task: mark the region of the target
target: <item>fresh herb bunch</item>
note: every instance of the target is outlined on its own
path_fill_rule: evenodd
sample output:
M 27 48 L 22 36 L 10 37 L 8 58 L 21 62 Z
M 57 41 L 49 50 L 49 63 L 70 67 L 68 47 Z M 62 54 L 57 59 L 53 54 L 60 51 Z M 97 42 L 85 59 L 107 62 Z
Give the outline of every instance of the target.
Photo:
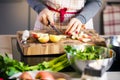
M 67 67 L 68 65 L 69 67 L 69 63 L 67 59 L 66 54 L 61 55 L 61 56 L 49 61 L 43 61 L 43 62 L 33 66 L 26 65 L 22 62 L 11 59 L 6 53 L 5 56 L 0 55 L 0 77 L 6 78 L 6 75 L 8 77 L 13 75 L 19 72 L 29 71 L 38 70 L 42 70 L 55 71 L 56 72 L 61 70 Z
M 14 74 L 19 72 L 26 71 L 26 70 L 28 66 L 29 65 L 25 65 L 23 62 L 19 62 L 10 58 L 7 54 L 6 52 L 4 58 L 1 54 L 0 57 L 0 69 L 1 73 L 3 73 L 5 75 L 10 76 Z
M 65 50 L 67 54 L 73 56 L 78 59 L 85 60 L 92 60 L 103 59 L 109 57 L 109 53 L 108 55 L 109 51 L 110 50 L 104 47 L 99 46 L 87 45 L 73 46 L 67 45 L 66 47 L 65 45 Z

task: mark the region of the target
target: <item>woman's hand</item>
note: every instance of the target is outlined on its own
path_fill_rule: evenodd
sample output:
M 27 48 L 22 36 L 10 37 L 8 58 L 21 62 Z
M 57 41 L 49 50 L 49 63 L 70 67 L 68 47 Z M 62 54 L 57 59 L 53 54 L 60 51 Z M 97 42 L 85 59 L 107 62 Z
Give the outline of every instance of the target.
M 65 32 L 65 34 L 71 35 L 74 31 L 77 35 L 79 33 L 82 26 L 83 26 L 82 22 L 78 19 L 76 18 L 72 18 L 69 23 L 68 26 L 68 27 Z
M 53 14 L 55 13 L 51 12 L 48 8 L 43 9 L 40 13 L 39 12 L 38 18 L 42 24 L 43 22 L 44 25 L 48 25 L 49 21 L 51 24 L 54 24 Z

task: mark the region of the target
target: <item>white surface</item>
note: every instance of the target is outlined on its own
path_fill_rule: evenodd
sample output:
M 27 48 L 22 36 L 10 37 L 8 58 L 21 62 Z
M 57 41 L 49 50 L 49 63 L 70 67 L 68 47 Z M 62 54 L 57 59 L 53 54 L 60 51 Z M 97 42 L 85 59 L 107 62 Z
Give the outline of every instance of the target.
M 107 72 L 104 76 L 103 74 L 104 77 L 100 79 L 100 78 L 94 80 L 120 80 L 120 72 Z M 72 80 L 82 80 L 78 77 L 76 78 L 72 78 Z M 93 79 L 92 78 L 92 80 L 93 80 Z
M 120 80 L 120 72 L 108 72 L 107 74 L 108 80 Z

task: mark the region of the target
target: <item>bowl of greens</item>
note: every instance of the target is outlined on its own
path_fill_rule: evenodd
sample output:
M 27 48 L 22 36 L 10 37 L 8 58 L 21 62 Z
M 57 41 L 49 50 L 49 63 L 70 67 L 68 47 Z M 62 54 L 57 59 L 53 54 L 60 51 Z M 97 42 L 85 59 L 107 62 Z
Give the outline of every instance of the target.
M 93 69 L 99 70 L 103 68 L 104 66 L 104 70 L 107 71 L 111 66 L 113 62 L 116 55 L 114 51 L 111 49 L 106 47 L 98 46 L 91 45 L 87 45 L 81 44 L 83 45 L 71 45 L 73 46 L 69 45 L 65 46 L 65 51 L 67 55 L 68 60 L 70 64 L 76 71 L 80 72 L 84 72 L 85 69 L 89 67 Z

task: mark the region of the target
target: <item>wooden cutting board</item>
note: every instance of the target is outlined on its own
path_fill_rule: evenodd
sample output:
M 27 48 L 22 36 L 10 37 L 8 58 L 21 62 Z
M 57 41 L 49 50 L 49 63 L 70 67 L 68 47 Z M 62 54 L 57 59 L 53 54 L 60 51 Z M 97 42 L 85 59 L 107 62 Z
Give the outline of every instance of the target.
M 42 43 L 34 41 L 34 39 L 31 39 L 31 38 L 27 40 L 27 44 L 25 44 L 21 43 L 21 39 L 23 32 L 24 31 L 17 31 L 17 40 L 21 50 L 23 51 L 21 52 L 25 55 L 48 55 L 57 54 L 61 54 L 65 53 L 64 48 L 65 45 L 77 45 L 82 44 L 87 42 L 83 42 L 78 40 L 74 40 L 70 38 L 61 39 L 59 42 L 55 43 L 50 42 L 46 43 Z M 88 30 L 84 29 L 86 30 L 81 30 L 85 32 L 84 33 L 91 35 L 91 41 L 89 42 L 86 43 L 89 44 L 100 46 L 106 46 L 105 39 L 101 37 L 98 33 L 95 32 L 95 30 Z M 39 32 L 51 34 L 56 34 L 55 31 L 39 30 L 41 31 L 37 30 L 39 31 L 30 31 L 30 33 L 35 32 Z
M 77 40 L 73 40 L 69 38 L 63 39 L 56 43 L 49 42 L 47 43 L 34 42 L 33 40 L 33 42 L 29 41 L 27 42 L 29 43 L 25 44 L 21 43 L 21 39 L 23 32 L 24 31 L 17 31 L 17 37 L 18 45 L 20 46 L 20 50 L 21 49 L 23 54 L 26 55 L 45 55 L 60 54 L 64 54 L 65 50 L 64 52 L 64 47 L 65 45 L 69 45 L 80 44 L 81 42 Z M 40 32 L 45 32 L 43 33 L 47 32 L 44 30 Z M 35 31 L 31 31 L 29 32 L 33 32 Z M 53 31 L 52 33 L 54 33 Z

